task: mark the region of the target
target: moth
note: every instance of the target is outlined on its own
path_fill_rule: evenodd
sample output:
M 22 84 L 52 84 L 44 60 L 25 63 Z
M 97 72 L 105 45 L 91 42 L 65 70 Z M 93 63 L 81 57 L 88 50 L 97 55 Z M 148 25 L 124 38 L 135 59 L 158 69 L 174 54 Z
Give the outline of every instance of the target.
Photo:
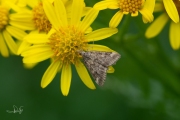
M 96 83 L 101 86 L 103 85 L 105 81 L 108 68 L 108 67 L 113 65 L 116 64 L 116 63 L 119 59 L 121 57 L 119 53 L 115 52 L 109 52 L 93 51 L 78 51 L 79 53 L 82 57 L 82 59 L 86 67 L 92 76 L 95 80 Z

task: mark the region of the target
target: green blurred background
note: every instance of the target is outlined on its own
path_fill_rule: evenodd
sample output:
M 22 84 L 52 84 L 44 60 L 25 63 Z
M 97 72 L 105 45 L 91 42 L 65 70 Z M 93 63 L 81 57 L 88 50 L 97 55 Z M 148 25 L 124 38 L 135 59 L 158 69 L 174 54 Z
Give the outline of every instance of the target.
M 149 24 L 144 24 L 142 21 L 141 15 L 133 18 L 126 14 L 118 28 L 120 32 L 105 40 L 94 43 L 97 44 L 103 44 L 113 49 L 121 54 L 121 58 L 114 67 L 116 71 L 112 74 L 108 74 L 105 85 L 101 87 L 97 86 L 97 90 L 90 90 L 83 84 L 73 66 L 73 76 L 69 95 L 65 98 L 60 91 L 60 74 L 57 74 L 56 77 L 49 86 L 44 89 L 40 88 L 40 82 L 43 74 L 51 62 L 49 60 L 42 62 L 30 70 L 24 68 L 22 62 L 22 58 L 18 56 L 12 56 L 8 58 L 4 58 L 0 55 L 0 120 L 30 120 L 34 119 L 47 120 L 93 120 L 180 120 L 180 50 L 176 51 L 173 51 L 169 43 L 169 24 L 164 28 L 160 35 L 152 39 L 147 39 L 144 37 L 144 33 Z M 109 21 L 116 11 L 108 10 L 100 11 L 100 12 L 98 17 L 92 26 L 94 30 L 103 27 L 108 27 Z M 13 104 L 18 107 L 23 106 L 23 110 L 22 114 L 7 113 L 6 110 L 13 110 Z M 85 0 L 87 6 L 93 6 L 97 0 Z

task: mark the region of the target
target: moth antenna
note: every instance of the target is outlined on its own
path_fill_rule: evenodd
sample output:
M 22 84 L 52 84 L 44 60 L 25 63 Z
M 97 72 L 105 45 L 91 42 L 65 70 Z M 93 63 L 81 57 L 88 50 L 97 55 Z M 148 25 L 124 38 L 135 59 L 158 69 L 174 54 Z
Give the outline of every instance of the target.
M 94 42 L 93 40 L 93 44 L 94 46 Z M 93 46 L 92 49 L 93 51 Z
M 93 51 L 93 46 L 89 47 L 90 48 L 86 51 Z M 92 44 L 94 45 L 94 40 Z

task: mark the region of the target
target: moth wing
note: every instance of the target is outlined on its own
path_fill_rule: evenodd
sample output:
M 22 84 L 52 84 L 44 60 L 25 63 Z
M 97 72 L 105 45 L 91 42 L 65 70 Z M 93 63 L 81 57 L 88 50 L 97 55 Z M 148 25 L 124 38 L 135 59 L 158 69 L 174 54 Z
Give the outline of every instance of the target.
M 120 58 L 120 54 L 119 54 L 115 52 L 103 52 L 93 51 L 88 53 L 89 57 L 89 58 L 93 58 L 94 62 L 96 62 L 104 66 L 108 67 L 112 65 L 116 64 L 116 63 L 119 59 Z
M 119 53 L 114 52 L 110 53 L 110 57 L 105 60 L 110 62 L 109 63 L 108 66 L 112 66 L 112 65 L 116 64 L 116 63 L 120 58 L 121 57 Z
M 91 51 L 79 51 L 79 52 L 82 56 L 83 57 L 83 61 L 86 67 L 91 74 L 93 78 L 94 78 L 96 83 L 101 86 L 103 85 L 106 78 L 106 75 L 108 67 L 115 64 L 120 57 L 120 54 L 119 54 L 115 52 L 107 52 Z
M 85 58 L 84 56 L 83 61 L 86 67 L 94 79 L 97 84 L 101 86 L 104 84 L 106 77 L 106 73 L 108 68 L 100 64 L 93 61 L 94 60 L 86 57 Z

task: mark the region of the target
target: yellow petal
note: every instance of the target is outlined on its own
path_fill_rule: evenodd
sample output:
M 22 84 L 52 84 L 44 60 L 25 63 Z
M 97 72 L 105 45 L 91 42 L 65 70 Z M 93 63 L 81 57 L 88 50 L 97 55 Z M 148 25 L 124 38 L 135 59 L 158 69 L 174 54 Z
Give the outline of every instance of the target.
M 25 12 L 10 14 L 9 17 L 11 21 L 21 22 L 25 22 L 31 24 L 33 24 L 33 16 L 32 12 L 25 11 Z
M 143 16 L 147 23 L 148 22 L 152 22 L 154 20 L 154 16 L 153 16 L 152 12 L 145 8 L 143 8 L 140 10 L 139 11 Z
M 25 40 L 23 41 L 22 42 L 18 49 L 17 54 L 19 55 L 25 50 L 31 46 L 31 44 L 27 42 Z
M 56 14 L 58 20 L 61 24 L 61 26 L 67 26 L 68 25 L 66 12 L 65 7 L 62 1 L 60 0 L 55 0 L 54 2 L 54 6 Z
M 91 89 L 95 89 L 95 86 L 91 79 L 87 70 L 85 66 L 79 61 L 75 66 L 78 74 L 84 84 Z
M 163 0 L 164 6 L 166 11 L 171 19 L 176 23 L 180 22 L 179 21 L 179 17 L 177 9 L 173 1 L 174 0 Z
M 142 16 L 142 19 L 144 23 L 148 23 L 149 22 L 146 18 Z
M 68 19 L 72 18 L 71 17 L 72 6 L 73 0 L 67 0 L 67 2 L 63 4 L 65 4 L 65 6 Z
M 27 56 L 26 55 L 23 59 L 23 63 L 35 63 L 43 61 L 52 57 L 54 53 L 51 51 L 53 50 L 49 51 L 39 52 L 38 51 L 35 53 L 31 55 Z
M 105 1 L 101 1 L 95 4 L 93 8 L 100 10 L 103 10 L 109 8 L 115 9 L 118 8 L 117 5 L 118 1 L 116 0 L 108 0 L 110 1 L 106 0 L 107 1 L 103 0 Z
M 71 23 L 70 21 L 71 25 L 73 25 L 78 26 L 82 16 L 83 7 L 84 3 L 83 0 L 73 0 L 71 14 Z
M 13 26 L 9 26 L 9 24 L 6 28 L 7 31 L 14 37 L 19 40 L 23 40 L 23 39 L 27 34 L 27 33 L 20 29 Z
M 63 3 L 66 4 L 70 1 L 68 0 L 62 0 Z
M 53 28 L 51 28 L 47 35 L 48 37 L 49 38 L 52 34 L 56 32 L 57 31 Z
M 109 66 L 107 72 L 108 73 L 114 73 L 115 69 L 111 66 Z
M 9 54 L 7 46 L 3 37 L 2 33 L 0 31 L 0 51 L 3 57 L 9 57 Z
M 122 19 L 124 14 L 120 11 L 118 11 L 112 18 L 110 21 L 109 26 L 112 28 L 116 28 L 118 26 Z
M 83 32 L 86 34 L 87 34 L 93 31 L 94 30 L 90 27 L 86 29 L 87 30 Z
M 170 36 L 170 43 L 173 49 L 176 50 L 180 48 L 180 34 L 179 36 L 180 32 L 180 23 L 177 23 L 171 22 L 170 29 L 170 34 L 169 32 Z
M 92 7 L 99 10 L 102 10 L 107 9 L 108 3 L 107 1 L 101 1 L 97 3 Z
M 82 16 L 84 16 L 93 8 L 91 7 L 84 7 L 83 10 Z
M 12 53 L 17 54 L 18 46 L 17 45 L 9 33 L 5 30 L 4 29 L 3 34 L 4 38 L 6 43 L 7 43 L 7 45 L 12 52 Z
M 35 28 L 34 24 L 30 24 L 27 22 L 22 22 L 12 21 L 12 20 L 8 23 L 11 25 L 20 29 L 25 30 L 34 30 Z
M 67 65 L 63 65 L 61 76 L 61 90 L 63 95 L 66 96 L 68 95 L 70 87 L 72 75 L 71 66 L 70 64 L 65 64 Z
M 35 67 L 38 63 L 27 63 L 29 64 L 25 63 L 23 64 L 24 68 L 29 69 L 31 69 Z
M 112 52 L 114 51 L 106 46 L 94 44 L 88 44 L 88 51 L 101 51 Z
M 146 0 L 143 6 L 145 8 L 151 12 L 152 13 L 153 13 L 155 5 L 155 0 Z
M 103 29 L 99 29 L 94 31 L 90 33 L 85 36 L 89 43 L 91 41 L 96 41 L 104 39 L 111 36 L 119 31 L 117 30 L 119 29 L 113 28 L 101 28 Z
M 40 44 L 38 45 L 34 45 L 27 48 L 26 49 L 21 55 L 25 57 L 26 56 L 30 56 L 35 54 L 38 53 L 49 51 L 51 51 L 51 47 L 49 45 L 45 44 Z
M 157 36 L 161 31 L 165 25 L 168 21 L 169 18 L 168 17 L 166 13 L 163 14 L 157 18 L 156 19 L 148 28 L 146 31 L 145 35 L 147 38 L 151 38 Z
M 52 63 L 51 64 L 46 71 L 43 76 L 41 82 L 41 87 L 44 88 L 51 83 L 51 82 L 55 76 L 57 72 L 60 65 L 61 65 L 60 62 L 61 61 L 55 61 Z
M 95 9 L 91 9 L 88 13 L 84 18 L 80 25 L 80 30 L 82 31 L 86 31 L 87 29 L 88 28 L 89 28 L 92 23 L 96 18 L 99 12 L 99 11 Z
M 20 12 L 21 9 L 16 5 L 12 2 L 10 1 L 6 1 L 6 3 L 9 7 L 10 5 L 10 8 L 14 10 L 16 12 Z
M 39 34 L 39 30 L 35 29 L 37 30 L 30 31 L 29 34 Z M 43 33 L 43 32 L 42 31 L 42 33 Z
M 60 28 L 62 24 L 61 23 L 57 18 L 57 16 L 56 16 L 54 7 L 51 3 L 50 1 L 46 0 L 43 1 L 43 6 L 45 13 L 48 18 L 48 19 L 54 28 L 58 30 L 59 28 L 59 26 Z
M 30 43 L 34 44 L 47 43 L 49 41 L 48 38 L 47 34 L 30 34 L 26 36 L 25 35 L 24 40 Z
M 114 3 L 116 2 L 112 2 L 112 4 L 109 4 L 108 9 L 119 9 L 119 3 L 118 2 Z
M 25 0 L 18 0 L 18 1 L 17 5 L 21 7 L 26 7 L 27 4 Z
M 33 0 L 29 1 L 31 0 L 26 0 L 28 6 L 32 8 L 33 8 L 38 5 L 39 1 L 37 0 Z

